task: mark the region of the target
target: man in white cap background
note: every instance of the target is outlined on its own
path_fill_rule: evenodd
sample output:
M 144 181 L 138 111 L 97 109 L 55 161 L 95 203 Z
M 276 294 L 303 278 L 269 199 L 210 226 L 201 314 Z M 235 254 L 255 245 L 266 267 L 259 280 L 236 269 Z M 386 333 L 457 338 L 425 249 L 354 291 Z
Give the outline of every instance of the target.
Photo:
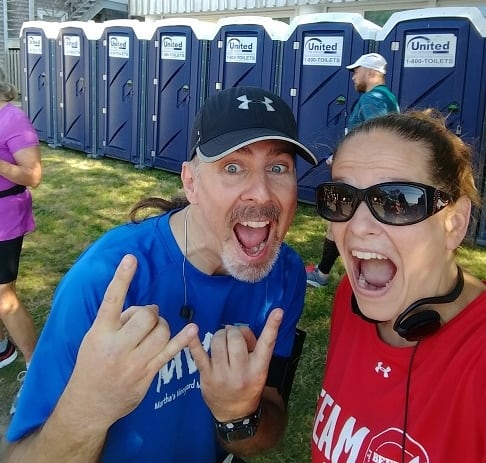
M 392 112 L 399 112 L 399 106 L 396 97 L 386 85 L 385 80 L 386 69 L 387 63 L 383 56 L 377 53 L 364 54 L 354 63 L 345 67 L 353 73 L 352 78 L 355 88 L 361 95 L 354 107 L 347 121 L 347 131 L 367 120 L 376 117 L 385 115 Z
M 387 62 L 384 57 L 377 53 L 370 53 L 363 55 L 352 64 L 345 67 L 353 73 L 352 78 L 355 88 L 361 95 L 355 104 L 352 111 L 347 120 L 346 132 L 359 125 L 369 119 L 400 111 L 399 105 L 396 97 L 385 84 L 385 78 Z M 307 267 L 307 284 L 314 287 L 322 287 L 328 284 L 330 272 L 339 255 L 338 251 L 333 239 L 332 227 L 328 226 L 324 242 L 321 260 L 317 266 L 311 265 Z M 332 164 L 332 155 L 325 162 Z
M 181 176 L 185 197 L 176 202 L 153 197 L 142 201 L 131 211 L 132 222 L 109 231 L 83 253 L 57 287 L 51 310 L 26 377 L 15 414 L 5 437 L 11 443 L 7 462 L 165 462 L 169 463 L 192 462 L 218 463 L 234 461 L 232 454 L 245 457 L 273 447 L 282 435 L 286 425 L 286 410 L 296 326 L 303 308 L 306 285 L 304 265 L 299 255 L 283 242 L 297 207 L 296 155 L 315 165 L 316 157 L 297 140 L 297 125 L 290 108 L 279 96 L 255 87 L 234 87 L 219 92 L 205 102 L 194 122 L 189 160 L 183 164 Z M 146 217 L 155 207 L 163 212 Z

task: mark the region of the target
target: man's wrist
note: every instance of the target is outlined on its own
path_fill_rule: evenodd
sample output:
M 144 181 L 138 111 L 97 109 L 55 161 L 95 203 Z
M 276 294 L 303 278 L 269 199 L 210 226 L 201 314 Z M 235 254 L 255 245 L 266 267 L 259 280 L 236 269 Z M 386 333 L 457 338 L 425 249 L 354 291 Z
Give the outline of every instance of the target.
M 262 412 L 262 408 L 260 404 L 257 409 L 252 413 L 241 418 L 229 421 L 221 422 L 214 418 L 215 425 L 218 436 L 225 442 L 229 443 L 231 442 L 240 441 L 252 437 L 256 434 L 261 418 Z

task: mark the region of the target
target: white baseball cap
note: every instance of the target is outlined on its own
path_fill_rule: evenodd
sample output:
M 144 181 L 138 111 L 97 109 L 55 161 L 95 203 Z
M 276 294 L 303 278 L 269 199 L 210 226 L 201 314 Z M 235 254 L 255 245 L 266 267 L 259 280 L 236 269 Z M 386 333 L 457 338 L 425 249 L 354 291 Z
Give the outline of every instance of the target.
M 350 65 L 346 66 L 346 69 L 352 70 L 358 67 L 364 67 L 375 70 L 383 74 L 386 74 L 386 69 L 387 63 L 384 57 L 377 53 L 371 53 L 369 54 L 365 54 L 360 57 L 356 62 Z

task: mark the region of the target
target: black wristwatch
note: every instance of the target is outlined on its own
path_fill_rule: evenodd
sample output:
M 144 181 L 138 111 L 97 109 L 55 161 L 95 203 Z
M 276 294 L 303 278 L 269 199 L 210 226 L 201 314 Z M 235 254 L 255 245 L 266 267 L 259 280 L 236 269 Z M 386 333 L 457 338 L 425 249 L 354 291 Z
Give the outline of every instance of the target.
M 262 413 L 262 409 L 260 405 L 256 411 L 251 414 L 233 421 L 220 422 L 214 419 L 217 432 L 219 437 L 224 441 L 229 443 L 231 442 L 243 440 L 251 437 L 256 434 Z

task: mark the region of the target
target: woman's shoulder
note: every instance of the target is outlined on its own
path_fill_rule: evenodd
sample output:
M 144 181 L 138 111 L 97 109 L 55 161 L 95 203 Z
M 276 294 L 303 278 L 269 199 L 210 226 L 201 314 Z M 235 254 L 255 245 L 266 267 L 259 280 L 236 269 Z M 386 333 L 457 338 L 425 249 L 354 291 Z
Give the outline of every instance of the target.
M 2 110 L 0 114 L 1 124 L 3 128 L 9 132 L 14 129 L 18 129 L 22 130 L 26 126 L 32 127 L 31 122 L 27 115 L 22 108 L 16 106 L 10 103 L 8 103 Z

